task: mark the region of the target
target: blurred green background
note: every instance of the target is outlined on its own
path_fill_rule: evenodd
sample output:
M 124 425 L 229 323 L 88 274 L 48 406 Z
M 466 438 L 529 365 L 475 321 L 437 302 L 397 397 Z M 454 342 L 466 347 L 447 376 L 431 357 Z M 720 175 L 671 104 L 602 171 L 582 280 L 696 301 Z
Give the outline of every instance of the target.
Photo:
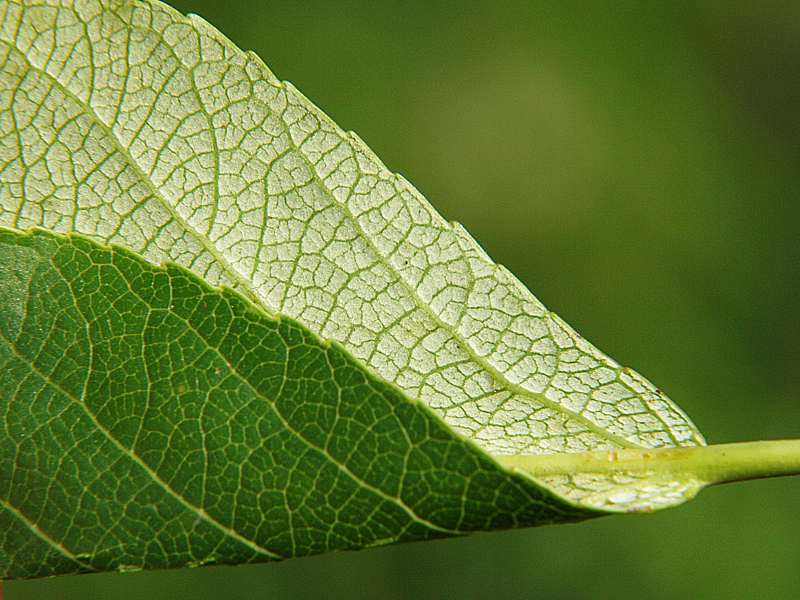
M 797 2 L 609 3 L 370 1 L 323 2 L 210 0 L 172 2 L 177 9 L 201 14 L 243 48 L 255 50 L 280 77 L 290 80 L 345 128 L 357 131 L 389 166 L 407 176 L 447 218 L 462 221 L 495 260 L 508 266 L 552 309 L 607 353 L 658 382 L 692 417 L 711 442 L 800 436 L 800 193 L 800 6 Z M 707 491 L 684 507 L 648 516 L 603 519 L 585 524 L 507 532 L 246 567 L 85 576 L 5 584 L 7 599 L 89 599 L 410 598 L 791 598 L 800 594 L 799 478 L 739 484 Z

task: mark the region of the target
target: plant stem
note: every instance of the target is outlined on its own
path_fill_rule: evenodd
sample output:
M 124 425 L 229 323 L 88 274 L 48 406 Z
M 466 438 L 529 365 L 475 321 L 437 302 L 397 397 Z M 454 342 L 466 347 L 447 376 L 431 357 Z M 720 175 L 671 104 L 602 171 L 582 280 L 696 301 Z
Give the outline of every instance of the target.
M 675 479 L 691 478 L 710 485 L 753 479 L 793 475 L 800 475 L 800 440 L 776 440 L 691 447 L 648 449 L 625 449 L 579 453 L 568 453 L 548 455 L 522 455 L 494 456 L 495 460 L 504 466 L 518 468 L 535 477 L 583 473 L 609 474 L 622 472 L 633 473 L 644 473 Z

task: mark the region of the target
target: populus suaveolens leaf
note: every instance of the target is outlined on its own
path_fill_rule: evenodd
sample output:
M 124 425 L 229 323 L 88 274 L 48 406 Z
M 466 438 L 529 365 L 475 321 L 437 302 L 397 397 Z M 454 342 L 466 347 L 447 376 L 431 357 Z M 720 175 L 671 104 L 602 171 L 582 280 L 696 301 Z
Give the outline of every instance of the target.
M 0 477 L 0 575 L 1 579 L 81 572 L 253 562 L 483 530 L 580 520 L 593 514 L 556 497 L 526 476 L 509 472 L 447 426 L 424 405 L 372 375 L 337 344 L 328 343 L 288 317 L 271 317 L 235 292 L 213 289 L 181 266 L 155 267 L 127 250 L 109 248 L 76 236 L 66 237 L 42 231 L 26 234 L 0 229 Z
M 406 180 L 388 170 L 355 134 L 344 132 L 288 83 L 279 81 L 255 54 L 243 52 L 198 16 L 183 16 L 158 2 L 25 0 L 0 2 L 0 224 L 21 230 L 36 226 L 62 232 L 78 232 L 100 242 L 122 245 L 156 264 L 168 259 L 188 268 L 211 284 L 232 286 L 271 313 L 290 316 L 324 339 L 337 341 L 377 375 L 429 406 L 454 430 L 495 456 L 571 453 L 607 449 L 702 446 L 704 440 L 686 416 L 647 380 L 601 353 L 547 309 L 504 267 L 494 264 L 460 225 L 446 222 Z M 631 476 L 620 479 L 601 474 L 578 478 L 567 474 L 541 478 L 562 494 L 592 506 L 635 509 L 659 507 L 684 499 Z

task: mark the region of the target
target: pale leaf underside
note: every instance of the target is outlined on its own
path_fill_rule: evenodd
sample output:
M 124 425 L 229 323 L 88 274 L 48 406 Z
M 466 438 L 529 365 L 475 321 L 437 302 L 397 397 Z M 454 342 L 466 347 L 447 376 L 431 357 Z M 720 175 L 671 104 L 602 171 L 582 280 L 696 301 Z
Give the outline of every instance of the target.
M 28 2 L 0 2 L 0 224 L 20 230 L 36 226 L 62 232 L 78 232 L 98 241 L 124 246 L 154 263 L 172 261 L 188 268 L 212 285 L 229 285 L 259 303 L 267 312 L 293 317 L 324 339 L 336 341 L 377 375 L 429 406 L 452 428 L 491 454 L 541 454 L 630 447 L 692 446 L 705 443 L 689 419 L 647 380 L 601 353 L 546 308 L 506 269 L 493 263 L 460 225 L 446 222 L 406 180 L 388 170 L 354 134 L 344 132 L 289 84 L 278 80 L 254 54 L 242 52 L 198 16 L 185 17 L 161 4 L 129 1 Z M 547 480 L 559 492 L 590 505 L 647 508 L 677 502 L 691 492 L 672 481 L 666 487 L 638 479 L 583 476 Z

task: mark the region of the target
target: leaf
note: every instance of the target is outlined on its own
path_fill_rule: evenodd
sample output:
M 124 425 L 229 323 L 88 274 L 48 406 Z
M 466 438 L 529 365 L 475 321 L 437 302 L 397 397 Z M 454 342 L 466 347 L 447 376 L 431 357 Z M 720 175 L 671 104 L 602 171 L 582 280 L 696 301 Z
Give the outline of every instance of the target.
M 0 312 L 0 380 L 4 421 L 0 438 L 2 483 L 0 556 L 2 579 L 63 573 L 252 562 L 489 529 L 581 520 L 596 513 L 572 506 L 524 476 L 509 473 L 439 420 L 428 408 L 370 374 L 338 345 L 325 342 L 291 319 L 270 317 L 233 291 L 213 289 L 180 266 L 154 267 L 128 251 L 103 247 L 75 235 L 68 238 L 41 231 L 26 235 L 0 229 L 0 298 L 13 309 Z
M 5 2 L 0 43 L 3 53 L 3 179 L 0 224 L 22 229 L 33 226 L 79 232 L 101 241 L 123 245 L 156 263 L 168 259 L 188 267 L 213 285 L 231 285 L 272 312 L 290 315 L 326 339 L 337 340 L 382 377 L 431 406 L 455 429 L 492 453 L 548 453 L 631 446 L 651 447 L 702 444 L 702 438 L 685 416 L 649 382 L 600 353 L 544 307 L 504 268 L 493 263 L 459 224 L 447 224 L 408 182 L 387 170 L 355 135 L 344 133 L 288 83 L 279 82 L 255 55 L 242 52 L 198 16 L 183 17 L 160 3 L 128 2 L 76 2 L 74 8 L 56 7 L 54 2 Z
M 230 286 L 268 313 L 292 319 L 325 341 L 336 341 L 377 379 L 398 387 L 409 403 L 418 400 L 437 414 L 451 431 L 515 469 L 517 457 L 610 449 L 694 446 L 705 443 L 691 421 L 652 383 L 601 353 L 541 304 L 512 274 L 492 261 L 460 225 L 444 221 L 406 179 L 390 172 L 354 133 L 345 133 L 288 83 L 280 82 L 254 54 L 242 52 L 198 16 L 184 17 L 161 3 L 130 0 L 62 3 L 51 0 L 3 1 L 0 11 L 0 224 L 18 231 L 36 227 L 81 234 L 99 243 L 119 245 L 157 265 L 167 260 L 182 265 L 213 286 Z M 570 473 L 539 478 L 556 494 L 585 509 L 648 510 L 680 502 L 695 492 L 698 483 L 678 478 L 663 480 L 639 473 Z M 47 316 L 28 314 L 22 287 L 35 255 L 7 257 L 1 313 L 4 324 Z M 140 404 L 109 383 L 105 398 L 109 411 L 132 418 Z M 8 465 L 0 475 L 5 485 L 13 473 Z M 44 487 L 58 489 L 65 481 L 53 479 Z M 155 428 L 147 435 L 179 435 Z M 177 458 L 168 468 L 178 471 L 185 465 Z M 39 512 L 25 509 L 34 526 Z M 81 511 L 64 517 L 93 519 Z M 298 398 L 296 411 L 308 410 Z

